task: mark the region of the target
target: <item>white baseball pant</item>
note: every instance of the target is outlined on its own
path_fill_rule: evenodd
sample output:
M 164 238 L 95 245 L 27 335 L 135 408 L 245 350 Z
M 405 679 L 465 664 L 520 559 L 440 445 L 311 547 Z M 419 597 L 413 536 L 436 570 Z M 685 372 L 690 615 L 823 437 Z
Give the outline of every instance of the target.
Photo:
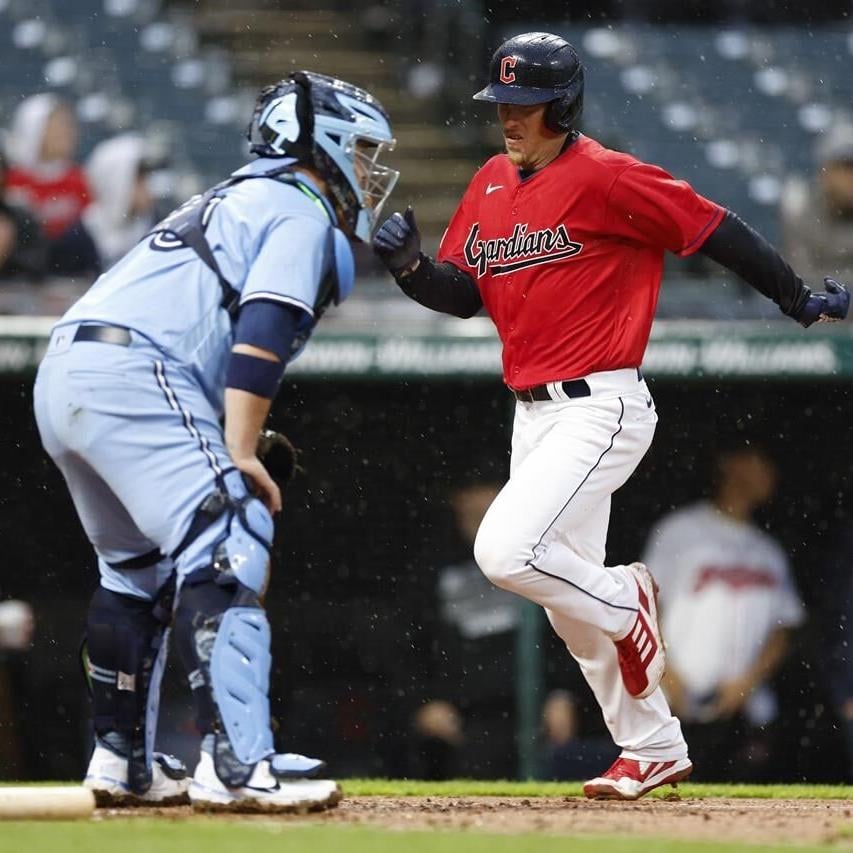
M 510 478 L 485 515 L 475 541 L 475 559 L 491 582 L 543 606 L 551 623 L 579 665 L 598 702 L 611 735 L 625 757 L 659 761 L 685 758 L 688 752 L 678 721 L 671 713 L 660 688 L 645 700 L 634 699 L 624 687 L 613 640 L 625 636 L 634 623 L 638 604 L 637 586 L 623 566 L 604 566 L 611 495 L 627 481 L 650 446 L 658 418 L 647 386 L 634 368 L 592 374 L 585 377 L 591 393 L 586 397 L 540 402 L 518 402 L 514 419 Z M 551 394 L 563 396 L 557 383 Z

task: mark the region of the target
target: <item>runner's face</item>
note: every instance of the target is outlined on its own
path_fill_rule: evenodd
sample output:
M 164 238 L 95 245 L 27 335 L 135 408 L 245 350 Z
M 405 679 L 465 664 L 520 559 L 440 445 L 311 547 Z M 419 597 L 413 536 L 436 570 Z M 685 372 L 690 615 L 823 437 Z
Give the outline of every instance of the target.
M 547 129 L 543 120 L 547 104 L 526 105 L 506 104 L 498 104 L 498 117 L 502 126 L 507 155 L 514 165 L 522 169 L 535 169 L 540 168 L 552 160 L 560 150 L 565 134 L 557 134 Z

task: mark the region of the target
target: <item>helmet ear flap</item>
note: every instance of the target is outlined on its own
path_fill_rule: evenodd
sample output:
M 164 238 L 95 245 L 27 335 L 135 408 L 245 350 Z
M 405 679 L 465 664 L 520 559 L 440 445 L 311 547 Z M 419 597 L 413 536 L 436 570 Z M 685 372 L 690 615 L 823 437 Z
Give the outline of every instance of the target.
M 297 143 L 300 147 L 304 147 L 313 152 L 314 130 L 314 112 L 311 91 L 311 79 L 302 71 L 295 71 L 290 74 L 290 78 L 294 84 L 297 92 L 296 115 L 299 125 L 300 131 Z
M 548 103 L 544 117 L 545 126 L 553 132 L 558 133 L 572 132 L 580 119 L 583 108 L 583 93 L 584 81 L 583 70 L 581 67 L 566 90 L 562 93 L 560 97 Z

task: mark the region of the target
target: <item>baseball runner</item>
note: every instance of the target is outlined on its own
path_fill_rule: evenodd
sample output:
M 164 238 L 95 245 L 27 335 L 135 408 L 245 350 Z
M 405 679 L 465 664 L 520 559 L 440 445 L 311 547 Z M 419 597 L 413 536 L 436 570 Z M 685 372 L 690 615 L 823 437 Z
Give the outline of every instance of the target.
M 436 261 L 421 253 L 419 232 L 411 208 L 388 219 L 374 236 L 373 247 L 407 296 L 434 310 L 468 318 L 484 307 L 495 323 L 503 345 L 503 379 L 517 399 L 509 480 L 484 517 L 473 549 L 480 568 L 496 584 L 543 606 L 554 628 L 578 662 L 599 703 L 611 735 L 623 752 L 609 770 L 584 785 L 586 796 L 634 800 L 656 787 L 686 779 L 692 769 L 682 732 L 659 687 L 665 664 L 655 602 L 655 584 L 644 564 L 604 566 L 611 496 L 629 478 L 651 443 L 658 415 L 640 368 L 655 311 L 666 249 L 683 256 L 700 251 L 737 273 L 803 325 L 845 318 L 850 298 L 844 287 L 827 278 L 825 292 L 813 293 L 765 240 L 739 219 L 660 168 L 606 148 L 576 130 L 583 104 L 584 70 L 573 47 L 557 35 L 530 32 L 508 40 L 493 54 L 489 84 L 473 97 L 495 103 L 507 150 L 489 159 L 471 181 L 443 237 Z
M 326 308 L 345 299 L 353 287 L 354 261 L 348 239 L 368 240 L 375 217 L 399 175 L 377 161 L 394 144 L 386 112 L 370 94 L 347 83 L 315 73 L 297 72 L 259 94 L 247 135 L 256 159 L 170 215 L 91 288 L 56 324 L 35 384 L 35 412 L 43 444 L 62 472 L 98 562 L 100 581 L 88 614 L 88 669 L 92 687 L 96 743 L 85 781 L 102 802 L 131 800 L 164 804 L 188 797 L 198 808 L 278 811 L 332 806 L 341 796 L 335 781 L 319 778 L 323 761 L 274 751 L 269 709 L 270 631 L 262 600 L 269 576 L 274 514 L 282 508 L 280 490 L 257 455 L 258 437 L 287 362 L 300 352 Z M 159 690 L 170 624 L 193 691 L 202 739 L 201 757 L 191 782 L 179 763 L 153 752 Z

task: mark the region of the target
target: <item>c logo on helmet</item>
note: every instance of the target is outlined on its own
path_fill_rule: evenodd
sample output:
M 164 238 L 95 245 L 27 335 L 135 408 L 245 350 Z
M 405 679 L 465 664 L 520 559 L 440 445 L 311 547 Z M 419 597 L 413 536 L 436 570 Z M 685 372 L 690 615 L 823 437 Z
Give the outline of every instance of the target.
M 506 56 L 501 61 L 499 81 L 507 84 L 512 83 L 516 80 L 516 76 L 514 72 L 510 70 L 516 66 L 517 62 L 517 57 L 513 56 Z

